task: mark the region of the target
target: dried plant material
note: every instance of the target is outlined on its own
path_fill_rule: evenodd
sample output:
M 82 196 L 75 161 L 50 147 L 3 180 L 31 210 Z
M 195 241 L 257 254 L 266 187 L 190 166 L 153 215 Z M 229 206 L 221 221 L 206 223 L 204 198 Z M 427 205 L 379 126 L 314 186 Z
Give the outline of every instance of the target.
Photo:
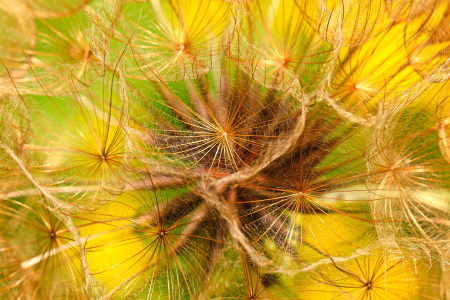
M 31 299 L 59 299 L 56 295 L 70 291 L 72 292 L 66 296 L 72 297 L 77 295 L 83 278 L 83 274 L 77 246 L 70 232 L 62 221 L 58 219 L 46 205 L 31 197 L 25 197 L 14 199 L 0 199 L 0 215 L 1 233 L 0 252 L 5 253 L 0 264 L 0 278 L 2 285 L 0 292 L 3 297 Z
M 85 89 L 72 79 L 62 77 L 62 81 L 67 97 L 57 97 L 49 95 L 47 90 L 41 91 L 47 96 L 41 96 L 39 101 L 34 100 L 31 96 L 21 98 L 28 110 L 27 115 L 20 115 L 29 127 L 27 131 L 17 128 L 18 132 L 26 136 L 26 140 L 22 142 L 21 149 L 30 153 L 30 159 L 21 161 L 32 175 L 51 193 L 57 193 L 59 199 L 79 207 L 87 208 L 102 204 L 114 195 L 120 194 L 125 185 L 121 178 L 126 174 L 127 151 L 125 143 L 126 137 L 121 125 L 127 121 L 122 111 L 115 112 L 113 108 L 113 99 L 110 94 L 103 98 Z M 53 174 L 53 180 L 49 180 L 48 174 Z M 16 150 L 17 155 L 21 154 Z M 13 125 L 11 121 L 8 125 Z
M 440 101 L 439 105 L 437 109 L 437 130 L 439 138 L 439 142 L 441 153 L 445 160 L 450 164 L 450 101 L 447 95 L 449 92 L 447 84 L 444 88 L 443 94 L 441 94 Z
M 330 44 L 322 40 L 318 34 L 302 16 L 302 10 L 292 1 L 259 1 L 246 2 L 243 6 L 242 18 L 238 20 L 239 26 L 237 35 L 234 39 L 232 46 L 232 59 L 242 66 L 244 70 L 268 88 L 289 89 L 297 80 L 303 89 L 311 90 L 324 78 L 319 75 L 326 74 L 320 70 L 326 70 L 331 60 L 334 49 Z M 247 56 L 251 53 L 255 58 L 249 60 Z
M 132 53 L 125 56 L 126 61 L 131 65 L 126 70 L 126 74 L 132 78 L 171 81 L 185 79 L 189 77 L 195 77 L 206 72 L 212 67 L 212 63 L 223 53 L 224 36 L 231 23 L 230 16 L 230 4 L 212 0 L 201 1 L 195 0 L 193 1 L 148 1 L 141 3 L 128 3 L 124 5 L 122 17 L 118 31 L 123 34 L 122 43 L 128 43 Z
M 332 98 L 338 105 L 342 109 L 349 112 L 357 117 L 368 119 L 377 115 L 379 111 L 380 104 L 388 106 L 407 90 L 412 91 L 422 80 L 408 63 L 403 41 L 404 23 L 399 23 L 361 46 L 349 49 L 341 48 L 329 90 Z
M 37 17 L 42 18 L 56 18 L 63 17 L 74 14 L 84 7 L 86 5 L 93 1 L 91 0 L 35 0 L 18 0 L 21 2 Z
M 101 68 L 96 70 L 95 61 L 99 61 L 92 52 L 86 33 L 88 26 L 87 18 L 80 12 L 67 17 L 49 20 L 43 19 L 38 20 L 38 26 L 41 26 L 37 37 L 38 41 L 36 51 L 32 51 L 28 54 L 34 57 L 32 61 L 33 65 L 47 70 L 51 68 L 65 68 L 76 77 L 86 79 L 89 75 L 87 74 L 97 71 L 101 76 Z
M 161 99 L 139 97 L 154 120 L 149 124 L 142 123 L 140 128 L 136 129 L 138 143 L 146 142 L 141 146 L 145 154 L 159 157 L 166 156 L 175 163 L 182 163 L 182 170 L 199 169 L 205 172 L 204 181 L 210 177 L 223 177 L 256 164 L 266 153 L 269 146 L 277 139 L 288 138 L 283 132 L 288 133 L 295 119 L 300 115 L 294 111 L 299 102 L 288 92 L 279 92 L 265 89 L 240 71 L 232 69 L 232 65 L 224 61 L 222 70 L 217 74 L 212 74 L 213 79 L 209 76 L 203 76 L 197 81 L 186 81 L 181 85 L 171 87 L 163 83 L 156 86 Z
M 335 149 L 342 149 L 344 144 L 357 139 L 357 133 L 352 126 L 346 126 L 342 119 L 333 114 L 333 110 L 322 106 L 318 106 L 309 111 L 306 118 L 306 125 L 301 136 L 290 154 L 280 157 L 269 166 L 261 170 L 253 182 L 239 189 L 236 202 L 241 210 L 240 223 L 252 245 L 281 265 L 289 265 L 288 261 L 293 259 L 300 263 L 302 259 L 323 258 L 326 252 L 342 256 L 359 248 L 368 241 L 360 237 L 361 244 L 347 240 L 350 235 L 340 236 L 341 230 L 354 231 L 355 234 L 371 238 L 371 219 L 367 204 L 368 195 L 361 187 L 367 178 L 364 173 L 365 163 L 363 150 L 356 148 L 340 153 Z M 324 113 L 329 113 L 326 124 L 321 117 Z M 339 225 L 339 230 L 330 227 Z M 341 243 L 348 245 L 335 247 Z
M 411 261 L 389 257 L 385 258 L 377 251 L 372 251 L 372 253 L 344 262 L 333 262 L 320 270 L 318 275 L 311 275 L 311 278 L 317 285 L 309 284 L 305 286 L 311 289 L 304 288 L 310 299 L 315 299 L 320 295 L 327 295 L 331 298 L 336 299 L 433 299 L 438 299 L 438 294 L 435 290 L 433 293 L 433 286 L 438 282 L 438 278 L 442 276 L 440 270 L 434 268 L 429 270 L 423 265 L 414 265 Z M 433 274 L 433 278 L 427 278 L 429 274 Z
M 0 161 L 0 299 L 110 299 L 208 300 L 213 299 L 446 299 L 450 293 L 447 269 L 450 263 L 450 141 L 448 0 L 99 0 L 24 0 L 12 1 L 0 0 Z
M 211 223 L 215 216 L 208 213 L 207 205 L 199 203 L 183 195 L 176 197 L 176 190 L 169 193 L 158 190 L 152 192 L 149 185 L 149 190 L 128 192 L 94 212 L 74 217 L 83 221 L 83 230 L 89 238 L 86 248 L 88 258 L 90 262 L 93 275 L 103 282 L 108 290 L 108 296 L 115 297 L 143 294 L 148 295 L 149 299 L 164 297 L 193 297 L 198 289 L 205 289 L 207 282 L 207 273 L 210 266 L 211 250 L 216 241 L 208 235 L 208 229 L 216 230 Z M 170 196 L 175 197 L 172 202 Z
M 16 155 L 24 161 L 29 161 L 30 158 L 29 153 L 25 146 L 30 140 L 32 135 L 29 119 L 29 113 L 28 108 L 21 98 L 17 96 L 5 96 L 0 101 L 0 133 L 1 131 L 0 142 L 3 147 L 7 147 L 16 153 Z M 6 193 L 12 191 L 19 186 L 24 183 L 23 177 L 17 174 L 17 167 L 14 161 L 5 151 L 0 151 L 0 177 L 2 181 L 9 182 L 9 185 L 3 185 L 0 189 L 1 193 Z
M 21 10 L 22 6 L 17 4 L 17 6 L 6 3 L 8 1 L 1 1 L 2 7 L 0 10 L 0 21 L 3 25 L 0 29 L 0 48 L 1 54 L 0 75 L 2 79 L 11 77 L 17 80 L 21 78 L 25 75 L 28 68 L 27 62 L 22 50 L 23 49 L 34 49 L 36 42 L 36 29 L 33 16 L 31 14 Z M 11 88 L 8 90 L 6 86 L 9 82 L 6 80 L 2 80 L 2 89 L 0 89 L 0 94 L 12 93 L 16 92 Z M 20 35 L 20 39 L 16 38 Z
M 388 249 L 395 250 L 419 257 L 425 255 L 433 259 L 439 259 L 446 263 L 448 259 L 449 212 L 450 166 L 441 154 L 440 147 L 440 139 L 436 122 L 435 103 L 426 98 L 420 103 L 414 103 L 388 115 L 380 122 L 372 144 L 367 153 L 369 167 L 373 175 L 368 184 L 373 193 L 372 208 L 376 222 L 378 233 L 382 238 L 380 242 Z
M 450 37 L 447 26 L 449 19 L 450 8 L 447 2 L 440 2 L 436 1 L 433 5 L 431 10 L 424 12 L 418 16 L 407 20 L 407 25 L 404 36 L 405 40 L 405 47 L 408 53 L 408 58 L 412 67 L 417 73 L 428 81 L 437 82 L 441 82 L 447 80 L 449 76 L 448 58 Z
M 353 47 L 358 46 L 377 36 L 381 32 L 391 24 L 391 18 L 398 14 L 398 9 L 390 3 L 392 1 L 384 1 L 378 0 L 372 1 L 350 0 L 331 0 L 309 1 L 302 1 L 296 0 L 296 4 L 300 7 L 312 25 L 321 35 L 326 40 L 336 46 L 344 46 Z
M 210 299 L 245 299 L 264 300 L 275 299 L 279 300 L 286 299 L 294 299 L 293 294 L 288 287 L 284 287 L 277 284 L 278 283 L 279 275 L 262 273 L 260 269 L 250 260 L 243 254 L 241 252 L 240 261 L 237 257 L 235 267 L 237 273 L 234 277 L 237 279 L 232 282 L 231 287 L 219 289 L 211 292 Z

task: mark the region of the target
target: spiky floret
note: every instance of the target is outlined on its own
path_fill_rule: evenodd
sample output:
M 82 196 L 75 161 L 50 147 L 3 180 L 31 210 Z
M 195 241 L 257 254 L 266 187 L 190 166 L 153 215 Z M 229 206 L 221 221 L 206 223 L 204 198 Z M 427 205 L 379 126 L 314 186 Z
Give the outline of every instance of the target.
M 423 80 L 416 74 L 408 61 L 404 45 L 403 33 L 406 27 L 406 22 L 401 22 L 384 31 L 366 43 L 355 48 L 341 48 L 328 92 L 332 100 L 336 102 L 339 108 L 351 113 L 356 119 L 361 118 L 367 120 L 376 116 L 380 106 L 390 106 L 397 97 L 408 90 L 413 94 L 415 86 Z
M 306 126 L 292 151 L 274 161 L 271 165 L 261 170 L 253 182 L 242 186 L 236 201 L 241 208 L 240 223 L 252 243 L 261 251 L 266 252 L 281 264 L 288 264 L 282 261 L 289 255 L 300 261 L 307 258 L 311 249 L 315 256 L 323 257 L 325 252 L 343 255 L 360 247 L 367 241 L 360 239 L 361 244 L 354 243 L 355 237 L 340 236 L 340 231 L 347 227 L 363 236 L 370 237 L 371 218 L 366 201 L 369 196 L 365 190 L 364 185 L 368 174 L 365 167 L 364 148 L 355 145 L 358 138 L 358 128 L 347 124 L 325 105 L 317 105 L 309 110 L 306 116 Z M 345 246 L 335 247 L 341 242 L 353 250 L 345 249 Z M 333 229 L 332 225 L 339 225 L 340 229 Z M 326 121 L 321 117 L 327 113 Z
M 60 92 L 64 93 L 64 85 L 55 74 L 55 72 L 71 73 L 78 79 L 91 84 L 90 80 L 94 81 L 102 77 L 103 69 L 99 63 L 99 58 L 94 55 L 91 39 L 91 31 L 94 24 L 88 22 L 89 18 L 80 9 L 84 4 L 69 13 L 46 18 L 27 6 L 23 0 L 16 5 L 7 4 L 2 8 L 0 16 L 8 26 L 2 27 L 2 38 L 0 42 L 0 48 L 4 53 L 1 66 L 2 80 L 5 84 L 1 91 L 7 93 L 15 93 L 11 79 L 18 84 L 14 87 L 19 89 L 21 93 L 37 95 L 43 93 L 37 81 L 45 82 L 47 90 L 55 93 Z M 58 5 L 52 4 L 49 5 L 57 10 Z M 36 1 L 31 1 L 33 5 L 38 5 Z
M 35 50 L 25 50 L 25 52 L 30 58 L 30 62 L 41 77 L 46 77 L 45 71 L 49 72 L 53 69 L 61 68 L 73 73 L 74 77 L 79 78 L 94 80 L 102 76 L 102 67 L 95 63 L 98 59 L 93 54 L 88 37 L 88 30 L 89 26 L 88 19 L 83 13 L 77 12 L 75 14 L 61 18 L 51 19 L 37 19 L 36 23 L 40 30 L 37 33 L 37 44 Z M 54 86 L 60 86 L 62 82 L 56 82 Z M 46 80 L 50 80 L 52 76 L 47 76 Z M 97 77 L 91 74 L 97 72 Z M 50 84 L 46 83 L 48 89 Z
M 257 80 L 269 88 L 288 89 L 295 85 L 310 91 L 324 79 L 322 70 L 326 70 L 329 66 L 334 48 L 330 44 L 325 42 L 303 17 L 301 8 L 293 1 L 280 1 L 276 2 L 257 0 L 259 1 L 250 1 L 242 4 L 242 12 L 238 11 L 236 33 L 232 41 L 232 59 L 240 62 L 241 67 Z M 250 53 L 256 57 L 249 61 L 246 56 Z
M 146 156 L 152 155 L 157 161 L 163 156 L 182 167 L 173 167 L 181 172 L 201 169 L 205 180 L 211 177 L 222 177 L 252 166 L 262 159 L 271 143 L 278 140 L 287 138 L 287 134 L 298 114 L 294 108 L 299 105 L 297 98 L 289 92 L 279 92 L 264 88 L 239 70 L 238 66 L 224 60 L 218 72 L 211 72 L 195 80 L 191 79 L 179 84 L 169 85 L 163 82 L 157 85 L 160 98 L 143 99 L 145 95 L 139 95 L 140 100 L 155 120 L 149 124 L 141 123 L 132 133 L 139 139 L 136 144 L 140 146 Z
M 106 287 L 108 297 L 125 297 L 129 295 L 143 294 L 150 299 L 161 297 L 180 299 L 194 299 L 198 293 L 206 288 L 211 265 L 211 258 L 215 243 L 224 243 L 210 237 L 211 232 L 219 230 L 211 223 L 217 213 L 208 209 L 207 205 L 188 195 L 178 194 L 177 190 L 167 191 L 159 190 L 150 183 L 146 188 L 123 193 L 119 198 L 110 202 L 97 211 L 77 216 L 89 241 L 86 247 L 88 260 L 91 264 L 92 273 Z
M 439 107 L 432 98 L 425 97 L 399 109 L 386 116 L 379 125 L 373 141 L 367 153 L 368 157 L 368 164 L 372 174 L 371 178 L 368 183 L 373 195 L 372 208 L 374 217 L 380 221 L 377 225 L 381 241 L 387 248 L 401 250 L 406 247 L 405 253 L 421 256 L 423 253 L 433 258 L 436 254 L 444 263 L 448 260 L 449 209 L 448 205 L 450 166 L 442 155 L 440 144 L 448 137 L 441 131 L 443 125 L 438 120 L 435 110 Z M 434 94 L 432 90 L 424 95 Z M 417 110 L 418 106 L 422 109 Z
M 155 80 L 172 81 L 195 77 L 206 72 L 212 67 L 212 63 L 223 53 L 224 40 L 229 31 L 230 22 L 231 4 L 213 0 L 200 1 L 169 0 L 165 1 L 143 1 L 143 3 L 126 3 L 123 7 L 120 25 L 117 30 L 119 34 L 116 38 L 121 42 L 129 45 L 130 52 L 125 55 L 125 59 L 130 65 L 125 71 L 128 77 Z
M 37 182 L 51 193 L 57 193 L 60 200 L 73 203 L 80 208 L 93 208 L 97 205 L 105 202 L 114 194 L 118 194 L 124 185 L 120 178 L 125 174 L 124 166 L 127 159 L 127 153 L 125 149 L 125 136 L 121 123 L 125 121 L 123 111 L 114 110 L 112 94 L 99 95 L 88 89 L 78 82 L 76 78 L 60 73 L 59 85 L 66 93 L 65 97 L 52 96 L 41 81 L 36 79 L 42 88 L 43 96 L 34 98 L 30 96 L 20 95 L 18 99 L 11 98 L 2 104 L 3 115 L 2 122 L 3 126 L 14 129 L 5 139 L 1 146 L 16 163 L 16 169 L 26 169 Z M 12 167 L 7 165 L 1 169 L 7 170 Z
M 391 258 L 385 258 L 375 250 L 371 253 L 345 262 L 332 262 L 326 271 L 319 271 L 319 275 L 313 275 L 310 277 L 320 285 L 315 287 L 316 291 L 322 291 L 323 295 L 331 299 L 405 299 L 439 299 L 439 294 L 433 288 L 439 281 L 440 271 L 435 269 L 429 270 L 423 265 L 416 265 L 412 262 L 407 260 Z M 428 271 L 432 273 L 436 276 L 432 279 L 426 279 L 425 275 Z
M 61 299 L 56 295 L 65 294 L 68 289 L 74 294 L 66 295 L 72 297 L 78 294 L 75 290 L 79 289 L 82 282 L 83 275 L 78 246 L 63 221 L 57 218 L 46 204 L 44 199 L 36 197 L 25 196 L 20 198 L 0 200 L 0 216 L 1 232 L 0 251 L 2 255 L 0 273 L 0 295 L 5 298 L 30 299 Z

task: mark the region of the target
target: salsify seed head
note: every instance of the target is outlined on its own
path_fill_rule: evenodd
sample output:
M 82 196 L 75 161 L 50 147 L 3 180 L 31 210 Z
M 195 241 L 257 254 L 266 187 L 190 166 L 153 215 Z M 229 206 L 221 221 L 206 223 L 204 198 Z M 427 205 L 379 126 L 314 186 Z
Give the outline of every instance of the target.
M 0 299 L 446 299 L 450 297 L 448 274 L 450 247 L 450 175 L 449 2 L 438 0 L 294 0 L 120 0 L 38 1 L 21 0 L 14 4 L 0 0 L 0 161 Z

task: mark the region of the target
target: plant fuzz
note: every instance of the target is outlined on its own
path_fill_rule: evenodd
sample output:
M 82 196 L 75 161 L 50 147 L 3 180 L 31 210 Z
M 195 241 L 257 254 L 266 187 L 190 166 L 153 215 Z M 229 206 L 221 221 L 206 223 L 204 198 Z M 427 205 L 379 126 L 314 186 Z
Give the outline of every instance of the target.
M 0 148 L 0 299 L 267 299 L 450 299 L 450 137 L 449 2 L 441 0 L 92 0 L 65 1 L 19 0 L 0 5 Z

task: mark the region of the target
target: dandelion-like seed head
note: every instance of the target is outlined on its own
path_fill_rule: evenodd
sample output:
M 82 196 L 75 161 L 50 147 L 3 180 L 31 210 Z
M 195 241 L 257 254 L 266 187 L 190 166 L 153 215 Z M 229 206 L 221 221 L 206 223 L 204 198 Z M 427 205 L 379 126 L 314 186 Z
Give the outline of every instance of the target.
M 73 0 L 20 0 L 0 5 L 0 205 L 0 299 L 248 299 L 445 299 L 450 295 L 447 268 L 450 261 L 450 200 L 449 1 L 440 0 L 317 0 Z

